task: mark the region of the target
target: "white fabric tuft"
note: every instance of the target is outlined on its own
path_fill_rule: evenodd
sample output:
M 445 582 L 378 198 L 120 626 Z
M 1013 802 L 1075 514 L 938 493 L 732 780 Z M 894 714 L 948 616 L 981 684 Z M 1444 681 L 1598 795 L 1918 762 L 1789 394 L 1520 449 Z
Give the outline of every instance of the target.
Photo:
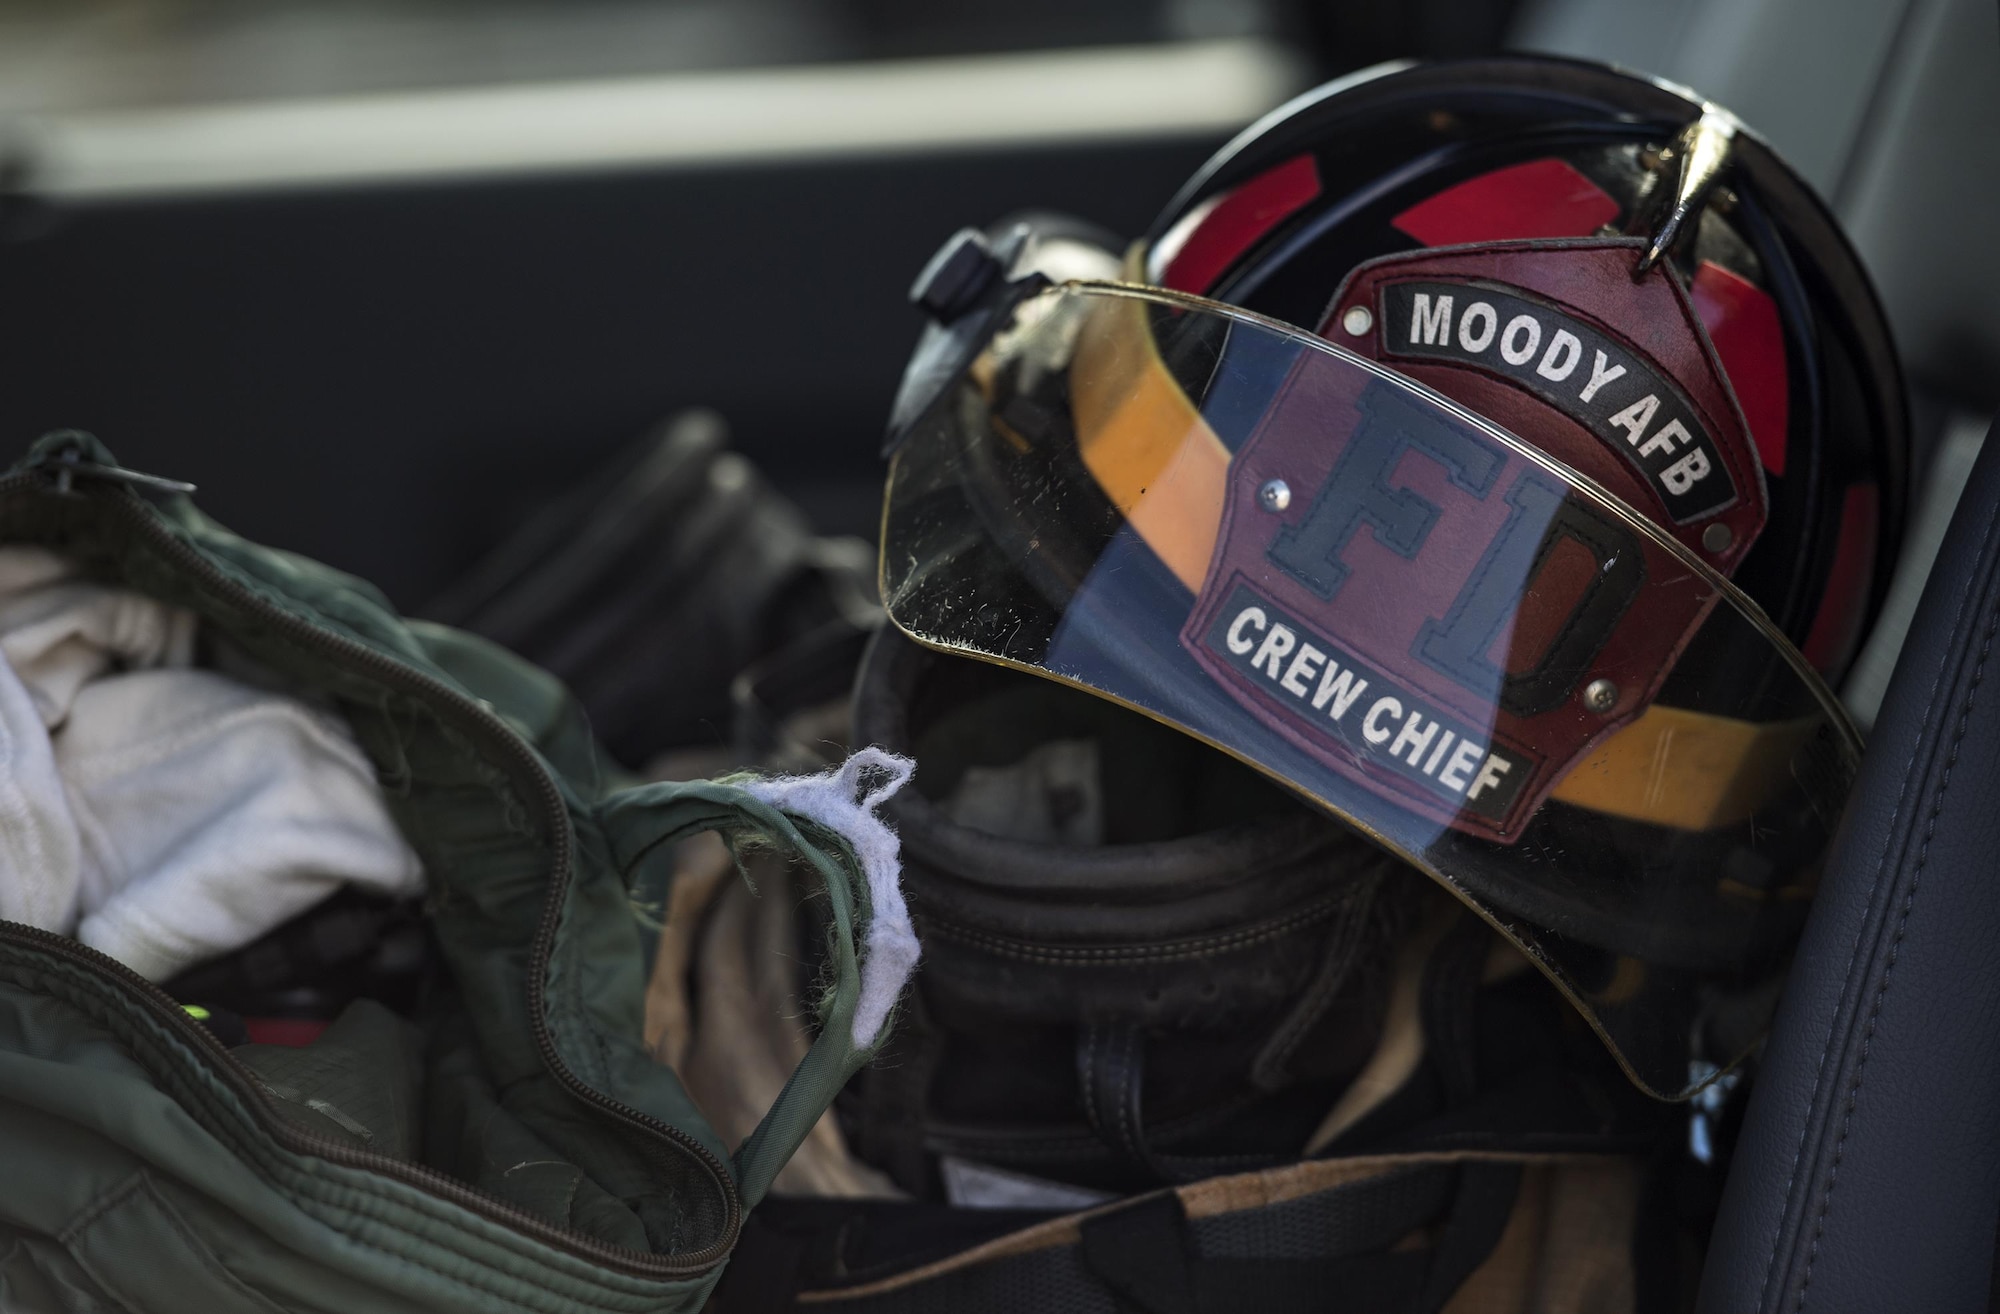
M 839 768 L 813 776 L 787 776 L 747 782 L 742 786 L 747 793 L 775 807 L 835 831 L 847 839 L 863 869 L 870 896 L 870 916 L 860 968 L 861 987 L 852 1025 L 853 1040 L 861 1049 L 875 1044 L 889 1013 L 917 965 L 920 949 L 900 886 L 900 839 L 874 811 L 907 783 L 915 769 L 913 760 L 870 746 L 854 753 Z M 864 792 L 864 777 L 871 773 L 876 779 Z

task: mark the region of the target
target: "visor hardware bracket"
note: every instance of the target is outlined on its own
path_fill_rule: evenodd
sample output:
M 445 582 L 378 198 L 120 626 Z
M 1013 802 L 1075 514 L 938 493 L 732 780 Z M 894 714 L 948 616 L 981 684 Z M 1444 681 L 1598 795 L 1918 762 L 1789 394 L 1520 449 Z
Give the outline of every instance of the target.
M 1267 512 L 1277 513 L 1285 511 L 1291 503 L 1291 489 L 1283 479 L 1270 479 L 1260 486 L 1257 496 L 1259 506 Z
M 1702 114 L 1682 131 L 1660 161 L 1675 165 L 1677 174 L 1671 200 L 1665 213 L 1652 228 L 1648 246 L 1634 268 L 1634 280 L 1643 279 L 1674 246 L 1699 215 L 1713 189 L 1731 161 L 1738 120 L 1717 106 L 1704 105 Z
M 1008 277 L 1034 235 L 1028 224 L 1017 224 L 996 238 L 971 227 L 959 230 L 930 258 L 911 286 L 908 299 L 929 318 L 897 391 L 884 438 L 883 456 L 892 455 L 906 439 L 912 425 L 964 374 L 977 354 L 1020 303 L 1053 285 L 1046 275 L 1032 269 L 1018 277 Z
M 1701 537 L 1702 546 L 1709 552 L 1719 554 L 1725 552 L 1732 546 L 1734 539 L 1733 532 L 1726 523 L 1715 521 L 1704 527 Z
M 1620 692 L 1616 683 L 1607 678 L 1600 677 L 1589 682 L 1584 688 L 1582 701 L 1587 710 L 1599 714 L 1606 714 L 1613 710 L 1618 702 Z
M 1373 326 L 1373 315 L 1367 306 L 1355 305 L 1346 310 L 1341 322 L 1344 331 L 1351 336 L 1359 337 L 1367 335 Z
M 974 228 L 962 228 L 944 243 L 925 265 L 911 286 L 908 300 L 939 323 L 947 323 L 977 303 L 988 287 L 1004 272 L 999 258 L 985 234 Z

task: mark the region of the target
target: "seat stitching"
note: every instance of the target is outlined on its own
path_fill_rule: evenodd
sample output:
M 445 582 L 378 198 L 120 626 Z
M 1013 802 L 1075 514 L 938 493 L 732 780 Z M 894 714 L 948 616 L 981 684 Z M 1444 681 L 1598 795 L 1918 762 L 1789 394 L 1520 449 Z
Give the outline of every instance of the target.
M 1820 1053 L 1788 1176 L 1781 1200 L 1790 1201 L 1797 1185 L 1812 1125 L 1811 1110 L 1817 1107 L 1832 1049 L 1830 1042 Z M 1906 774 L 1884 831 L 1885 836 L 1870 888 L 1868 903 L 1872 905 L 1900 828 L 1905 806 L 1916 783 L 1916 772 Z M 1770 1308 L 1771 1285 L 1779 1276 L 1779 1252 L 1784 1240 L 1785 1227 L 1782 1214 L 1773 1235 L 1758 1307 Z M 1951 665 L 1949 645 L 1936 664 L 1925 701 L 1926 723 L 1929 711 L 1935 706 Z M 1851 980 L 1867 934 L 1866 920 L 1857 930 L 1842 978 Z M 2000 526 L 2000 518 L 1987 524 L 1976 559 L 1987 559 Z M 1961 594 L 1950 632 L 1957 633 L 1973 603 L 1972 594 Z
M 1939 783 L 1926 823 L 1924 836 L 1891 942 L 1881 981 L 1878 985 L 1863 1033 L 1861 1053 L 1849 1086 L 1827 1181 L 1820 1198 L 1812 1241 L 1793 1310 L 1803 1310 L 1838 1176 L 1881 1010 L 1892 981 L 1905 933 L 1962 744 L 1976 701 L 1977 693 L 2000 620 L 2000 604 L 1991 611 L 1961 712 L 1955 726 Z

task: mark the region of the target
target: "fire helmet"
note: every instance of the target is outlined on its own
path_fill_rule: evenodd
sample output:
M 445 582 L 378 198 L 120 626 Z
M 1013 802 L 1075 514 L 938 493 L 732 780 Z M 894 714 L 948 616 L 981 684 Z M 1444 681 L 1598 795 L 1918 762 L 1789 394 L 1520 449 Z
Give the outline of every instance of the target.
M 1206 165 L 1104 277 L 1070 277 L 1055 254 L 1075 241 L 1032 224 L 954 238 L 919 278 L 914 298 L 932 315 L 892 416 L 880 583 L 891 620 L 921 645 L 1035 672 L 1146 714 L 1250 764 L 1445 886 L 1525 951 L 1590 1022 L 1640 1087 L 1667 1098 L 1691 1089 L 1690 1051 L 1727 1016 L 1725 1063 L 1736 1058 L 1789 958 L 1859 755 L 1859 738 L 1830 690 L 1858 646 L 1894 563 L 1907 461 L 1905 401 L 1885 321 L 1859 264 L 1823 205 L 1754 133 L 1685 90 L 1578 61 L 1512 58 L 1375 69 L 1306 95 L 1250 128 Z

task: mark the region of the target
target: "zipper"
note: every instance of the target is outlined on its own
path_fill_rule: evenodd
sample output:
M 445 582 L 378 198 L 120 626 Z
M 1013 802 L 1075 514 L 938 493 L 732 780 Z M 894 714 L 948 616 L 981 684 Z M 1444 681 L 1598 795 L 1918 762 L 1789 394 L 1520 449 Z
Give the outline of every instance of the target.
M 0 939 L 17 941 L 114 979 L 190 1045 L 207 1053 L 226 1082 L 260 1115 L 266 1132 L 288 1149 L 407 1182 L 552 1246 L 625 1273 L 645 1277 L 683 1278 L 703 1275 L 730 1252 L 741 1224 L 741 1203 L 733 1177 L 721 1160 L 688 1134 L 587 1086 L 563 1064 L 545 1020 L 545 976 L 574 860 L 569 818 L 561 793 L 533 748 L 493 712 L 429 675 L 385 654 L 314 625 L 270 603 L 213 566 L 198 550 L 166 528 L 135 491 L 140 487 L 179 492 L 191 486 L 98 463 L 66 446 L 50 459 L 0 479 L 0 498 L 52 481 L 58 495 L 77 496 L 92 482 L 105 492 L 104 507 L 136 532 L 145 545 L 214 592 L 252 612 L 271 627 L 427 704 L 476 741 L 497 749 L 537 805 L 555 845 L 548 893 L 531 947 L 529 982 L 530 1024 L 545 1066 L 573 1096 L 611 1117 L 687 1152 L 714 1176 L 726 1204 L 722 1239 L 702 1251 L 674 1259 L 606 1244 L 577 1231 L 552 1225 L 442 1172 L 302 1131 L 269 1112 L 268 1097 L 250 1070 L 164 991 L 114 959 L 67 937 L 13 922 L 0 922 Z
M 73 491 L 74 480 L 78 478 L 104 480 L 165 493 L 192 495 L 196 490 L 196 485 L 101 463 L 90 458 L 81 445 L 65 443 L 32 464 L 53 474 L 57 493 L 67 495 Z

